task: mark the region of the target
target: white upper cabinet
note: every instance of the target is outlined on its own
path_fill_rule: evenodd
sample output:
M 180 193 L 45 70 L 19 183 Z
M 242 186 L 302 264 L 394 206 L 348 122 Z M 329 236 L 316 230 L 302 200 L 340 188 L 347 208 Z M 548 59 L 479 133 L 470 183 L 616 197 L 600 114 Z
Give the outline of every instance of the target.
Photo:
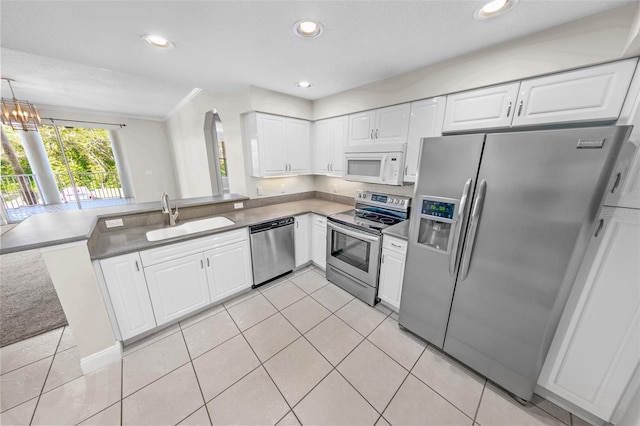
M 349 139 L 348 144 L 350 145 L 369 144 L 374 142 L 375 138 L 374 134 L 375 128 L 375 110 L 371 110 L 355 114 L 349 115 Z
M 513 118 L 513 126 L 525 126 L 556 123 L 568 123 L 590 121 L 615 121 L 619 115 L 636 66 L 636 58 L 612 63 L 522 81 L 519 93 L 516 112 Z
M 311 146 L 310 136 L 311 126 L 309 121 L 290 118 L 285 118 L 286 142 L 286 155 L 288 166 L 288 173 L 302 174 L 311 172 L 310 162 Z
M 640 67 L 637 67 L 635 74 L 619 120 L 616 124 L 621 125 L 634 125 L 630 137 L 623 147 L 618 157 L 618 162 L 614 171 L 613 180 L 609 187 L 604 205 L 640 209 Z
M 421 139 L 425 137 L 432 137 L 441 136 L 445 109 L 446 97 L 437 97 L 411 103 L 411 115 L 405 165 L 404 182 L 415 182 L 418 168 L 419 154 Z
M 156 323 L 141 260 L 138 253 L 133 253 L 100 260 L 100 264 L 111 302 L 122 338 L 127 339 L 156 327 Z
M 259 177 L 304 174 L 311 172 L 310 162 L 311 146 L 311 127 L 309 121 L 292 118 L 254 112 L 244 116 L 244 135 L 247 151 L 247 166 L 252 176 Z
M 270 116 L 262 114 L 256 114 L 257 121 L 258 135 L 260 165 L 261 173 L 266 176 L 274 174 L 282 174 L 286 172 L 286 165 L 285 118 L 278 116 Z
M 354 114 L 349 116 L 349 145 L 358 145 L 376 143 L 386 144 L 399 143 L 406 143 L 408 133 L 410 114 L 410 103 L 402 104 Z
M 637 58 L 525 80 L 518 82 L 448 95 L 443 129 L 444 133 L 553 124 L 566 124 L 584 122 L 611 122 L 619 117 L 636 66 Z
M 510 127 L 516 104 L 520 83 L 518 82 L 452 94 L 447 97 L 444 121 L 443 132 L 458 132 L 479 129 L 489 129 Z
M 313 170 L 314 174 L 329 174 L 331 159 L 332 155 L 331 151 L 332 135 L 332 127 L 331 118 L 314 122 L 312 126 L 313 166 Z
M 637 391 L 637 383 L 633 384 L 631 378 L 640 364 L 640 255 L 640 216 L 636 209 L 604 208 L 596 228 L 600 231 L 592 240 L 557 330 L 539 380 L 541 386 L 606 421 L 610 421 L 617 405 L 630 385 L 630 395 Z
M 344 146 L 346 145 L 348 137 L 348 116 L 341 116 L 339 117 L 316 121 L 313 125 L 313 136 L 312 140 L 313 150 L 313 170 L 314 174 L 321 174 L 335 176 L 342 176 L 344 165 Z
M 384 144 L 399 143 L 406 143 L 407 141 L 410 117 L 410 104 L 406 103 L 376 110 L 376 115 L 375 142 Z

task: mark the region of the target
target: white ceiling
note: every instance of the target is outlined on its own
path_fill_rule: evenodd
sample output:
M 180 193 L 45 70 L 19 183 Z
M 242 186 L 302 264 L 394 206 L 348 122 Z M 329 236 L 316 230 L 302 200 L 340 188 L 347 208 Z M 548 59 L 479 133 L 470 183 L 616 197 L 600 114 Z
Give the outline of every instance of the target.
M 51 1 L 1 0 L 1 76 L 15 79 L 14 89 L 18 98 L 25 98 L 39 105 L 49 105 L 153 118 L 163 118 L 195 88 L 229 94 L 252 85 L 309 99 L 320 98 L 574 20 L 639 0 L 522 0 L 508 13 L 492 20 L 476 21 L 472 19 L 473 12 L 484 2 L 479 0 L 406 1 L 402 0 L 372 1 L 201 1 L 190 0 L 172 1 Z M 302 18 L 313 18 L 324 23 L 324 34 L 316 39 L 303 39 L 293 34 L 293 23 Z M 175 42 L 176 49 L 163 50 L 150 47 L 138 38 L 144 33 L 160 33 Z M 298 80 L 309 80 L 313 87 L 301 90 L 294 85 Z M 2 83 L 2 96 L 9 96 L 7 84 Z

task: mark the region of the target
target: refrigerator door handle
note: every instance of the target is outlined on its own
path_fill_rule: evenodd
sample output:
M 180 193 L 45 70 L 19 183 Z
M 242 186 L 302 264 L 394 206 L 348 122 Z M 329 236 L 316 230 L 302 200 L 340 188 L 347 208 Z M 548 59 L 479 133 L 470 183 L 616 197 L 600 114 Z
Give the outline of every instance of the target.
M 469 192 L 473 181 L 470 177 L 466 182 L 463 191 L 457 214 L 453 240 L 453 246 L 450 257 L 449 271 L 451 276 L 454 277 L 456 272 L 456 268 L 458 257 L 458 252 L 460 243 L 460 239 L 462 234 L 461 229 L 464 223 L 464 218 Z
M 487 185 L 485 180 L 483 179 L 480 184 L 478 192 L 473 204 L 470 222 L 470 226 L 463 256 L 460 281 L 463 281 L 467 277 L 469 270 L 477 229 L 483 205 Z

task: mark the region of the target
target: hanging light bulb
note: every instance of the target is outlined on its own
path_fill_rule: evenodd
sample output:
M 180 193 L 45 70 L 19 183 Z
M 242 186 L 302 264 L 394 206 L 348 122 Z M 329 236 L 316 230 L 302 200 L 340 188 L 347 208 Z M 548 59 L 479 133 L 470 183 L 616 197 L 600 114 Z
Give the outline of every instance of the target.
M 18 100 L 15 96 L 11 83 L 14 80 L 7 78 L 1 78 L 7 81 L 13 98 L 1 98 L 1 115 L 2 123 L 12 127 L 13 129 L 27 131 L 37 131 L 39 126 L 41 125 L 41 120 L 36 107 L 28 101 Z

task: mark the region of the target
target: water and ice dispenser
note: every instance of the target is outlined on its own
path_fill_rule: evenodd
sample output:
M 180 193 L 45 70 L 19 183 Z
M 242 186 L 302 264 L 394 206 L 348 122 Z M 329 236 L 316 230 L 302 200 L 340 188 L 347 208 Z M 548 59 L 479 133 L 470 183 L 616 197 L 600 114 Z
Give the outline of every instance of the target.
M 421 196 L 419 205 L 421 209 L 418 239 L 417 243 L 421 244 L 430 249 L 444 253 L 450 253 L 457 223 L 455 219 L 459 201 L 460 200 L 447 198 L 428 196 Z

